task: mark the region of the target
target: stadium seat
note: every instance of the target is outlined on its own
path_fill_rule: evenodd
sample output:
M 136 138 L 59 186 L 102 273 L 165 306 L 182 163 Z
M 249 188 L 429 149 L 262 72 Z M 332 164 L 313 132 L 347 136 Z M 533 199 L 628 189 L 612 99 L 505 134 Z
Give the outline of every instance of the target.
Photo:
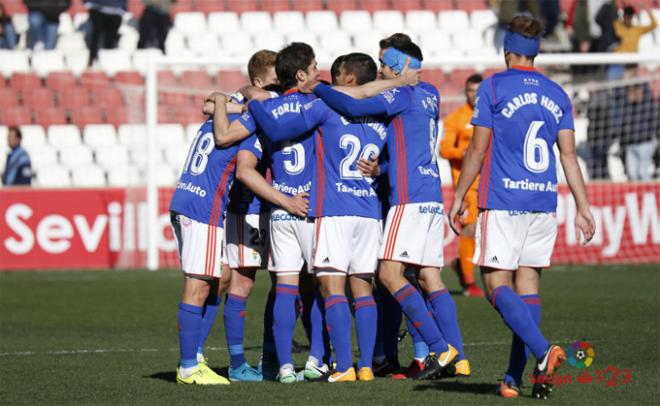
M 137 71 L 120 71 L 115 74 L 115 83 L 122 85 L 134 85 L 141 86 L 145 84 L 145 80 L 141 73 Z
M 180 173 L 187 158 L 188 154 L 188 145 L 182 144 L 163 149 L 165 160 L 169 165 L 175 172 Z
M 466 31 L 469 27 L 469 18 L 467 13 L 463 10 L 454 10 L 450 11 L 443 11 L 439 12 L 438 17 L 438 28 L 444 31 L 461 33 Z
M 55 71 L 60 71 L 64 70 L 65 66 L 63 53 L 57 50 L 50 51 L 43 51 L 33 52 L 32 57 L 32 68 L 39 76 L 44 77 L 49 73 Z
M 475 10 L 470 13 L 470 23 L 472 28 L 477 31 L 481 32 L 488 28 L 497 25 L 497 16 L 494 11 L 490 10 Z
M 113 146 L 117 144 L 117 138 L 116 131 L 113 125 L 107 124 L 87 124 L 83 130 L 83 139 L 85 144 L 96 150 L 106 148 L 104 147 Z
M 195 11 L 193 5 L 193 1 L 191 0 L 179 0 L 173 3 L 172 2 L 171 14 L 175 15 L 182 12 L 188 12 Z M 203 0 L 196 0 L 195 5 L 199 3 L 203 2 Z M 202 10 L 197 10 L 200 11 Z
M 446 32 L 435 30 L 437 31 L 433 31 L 425 32 L 421 33 L 419 37 L 419 44 L 425 55 L 431 54 L 432 55 L 441 55 L 452 47 L 450 35 Z
M 19 100 L 19 94 L 16 90 L 9 88 L 0 88 L 0 108 L 17 107 L 20 105 Z
M 211 90 L 213 86 L 212 80 L 206 71 L 194 70 L 187 70 L 182 72 L 180 79 L 180 81 L 187 89 L 191 88 L 200 89 Z
M 436 30 L 437 26 L 437 18 L 435 14 L 431 11 L 425 10 L 418 10 L 414 11 L 410 11 L 406 13 L 405 20 L 406 29 L 411 32 L 419 33 L 431 31 Z
M 57 107 L 49 107 L 51 108 L 33 110 L 34 114 L 35 123 L 47 127 L 55 125 L 63 125 L 67 123 L 67 115 L 65 110 Z
M 146 126 L 143 124 L 121 124 L 118 129 L 118 139 L 120 144 L 130 148 L 135 147 L 144 147 L 147 145 L 147 141 Z
M 186 35 L 186 39 L 187 49 L 194 51 L 203 55 L 211 55 L 218 51 L 219 45 L 218 37 L 215 33 L 209 32 L 200 32 L 198 33 L 190 33 Z
M 278 32 L 265 32 L 263 33 L 256 33 L 253 38 L 254 44 L 255 49 L 263 49 L 278 50 L 282 48 L 286 43 L 284 35 Z M 292 33 L 293 37 L 298 34 Z
M 105 172 L 101 168 L 91 162 L 90 164 L 80 165 L 71 168 L 71 174 L 72 186 L 77 187 L 102 187 L 106 186 L 106 179 Z
M 66 69 L 70 70 L 75 76 L 80 76 L 86 72 L 88 66 L 89 52 L 86 48 L 82 50 L 74 51 L 68 51 L 64 56 L 65 63 Z
M 157 122 L 162 123 L 168 123 L 175 122 L 176 120 L 175 112 L 176 108 L 172 106 L 163 105 L 158 107 L 157 114 Z
M 120 39 L 118 45 L 118 49 L 126 51 L 130 53 L 134 52 L 137 48 L 139 39 L 139 34 L 136 29 L 132 28 L 127 28 L 124 32 L 120 34 Z
M 202 123 L 200 120 L 200 122 L 192 121 L 187 124 L 185 128 L 185 140 L 186 144 L 190 145 L 192 143 L 200 128 Z
M 159 186 L 175 186 L 178 179 L 178 175 L 179 169 L 175 170 L 167 164 L 161 162 L 157 165 L 156 172 L 156 184 Z
M 15 30 L 18 35 L 26 34 L 29 28 L 29 24 L 27 11 L 24 7 L 20 10 L 12 11 L 10 7 L 7 11 L 7 15 L 12 15 L 12 22 L 14 26 Z M 3 0 L 3 4 L 7 6 L 12 3 L 7 4 L 7 2 Z
M 128 147 L 129 152 L 130 162 L 137 165 L 141 167 L 145 167 L 147 163 L 148 153 L 146 148 L 132 148 Z M 162 152 L 159 148 L 156 152 L 156 162 L 162 162 L 163 160 Z
M 340 18 L 340 27 L 343 32 L 352 34 L 371 31 L 372 27 L 372 21 L 369 12 L 362 10 L 355 11 L 345 11 L 341 13 Z
M 390 4 L 389 0 L 360 0 L 360 8 L 368 11 L 373 12 L 383 10 L 387 10 L 390 8 Z
M 330 32 L 319 34 L 319 41 L 320 45 L 326 52 L 330 52 L 333 56 L 350 52 L 353 48 L 350 37 L 347 33 L 340 31 L 335 32 Z
M 286 42 L 288 43 L 296 41 L 303 42 L 308 44 L 313 47 L 317 57 L 317 61 L 320 59 L 318 54 L 322 51 L 319 46 L 319 41 L 317 33 L 310 31 L 305 31 L 301 31 L 297 33 L 291 33 L 286 36 Z M 335 32 L 340 31 L 337 27 L 334 31 L 323 31 L 320 33 Z
M 157 60 L 163 57 L 162 51 L 160 49 L 151 48 L 147 49 L 138 49 L 132 53 L 132 64 L 134 69 L 138 72 L 144 75 L 146 74 L 148 58 L 152 57 Z M 117 81 L 117 75 L 119 72 L 115 75 L 115 81 Z
M 86 45 L 84 33 L 80 32 L 71 32 L 73 33 L 62 34 L 59 36 L 55 50 L 65 53 L 69 53 L 79 51 L 83 51 L 86 49 Z
M 353 39 L 356 51 L 365 53 L 370 54 L 374 53 L 378 48 L 379 41 L 387 36 L 381 31 L 371 31 L 369 32 L 361 33 L 354 36 Z
M 98 61 L 100 68 L 110 76 L 114 76 L 117 71 L 132 70 L 132 62 L 130 53 L 128 51 L 121 49 L 100 49 L 98 57 Z
M 404 30 L 404 19 L 403 15 L 400 11 L 396 10 L 389 10 L 385 11 L 378 11 L 374 12 L 372 16 L 373 20 L 373 26 L 375 30 L 386 32 L 400 32 Z
M 124 105 L 124 102 L 121 91 L 119 89 L 112 87 L 102 89 L 98 89 L 93 92 L 93 96 L 94 104 L 97 107 L 109 109 Z
M 54 94 L 52 90 L 45 88 L 39 87 L 28 89 L 23 90 L 22 95 L 22 101 L 23 105 L 37 111 L 48 108 L 54 107 L 55 103 Z
M 326 5 L 328 10 L 330 10 L 338 14 L 344 11 L 349 10 L 359 10 L 358 0 L 327 0 Z
M 108 145 L 96 149 L 95 154 L 95 160 L 98 165 L 104 169 L 108 170 L 116 166 L 128 165 L 129 161 L 128 149 L 122 145 Z
M 397 0 L 395 3 L 395 8 L 403 12 L 416 11 L 424 10 L 423 0 Z
M 487 0 L 471 0 L 473 1 L 463 2 L 457 2 L 460 6 L 460 8 L 464 10 L 469 12 L 479 10 L 485 10 L 489 8 L 489 1 Z
M 484 40 L 483 35 L 481 31 L 471 30 L 465 31 L 452 33 L 452 42 L 456 48 L 461 50 L 467 53 L 483 54 L 483 48 L 485 48 Z
M 139 186 L 142 182 L 141 176 L 139 168 L 133 165 L 121 165 L 108 168 L 107 175 L 108 186 L 116 187 Z
M 267 1 L 261 1 L 260 5 L 262 9 L 270 13 L 283 12 L 291 10 L 291 2 L 288 0 L 269 0 Z M 298 2 L 294 0 L 294 3 L 298 3 Z
M 36 88 L 41 87 L 41 79 L 35 74 L 30 72 L 26 72 L 18 73 L 12 73 L 9 83 L 11 88 L 18 91 L 23 91 Z
M 437 12 L 439 11 L 452 10 L 454 9 L 454 0 L 424 0 L 424 9 L 425 9 Z
M 274 27 L 276 32 L 283 33 L 290 33 L 299 31 L 304 30 L 305 26 L 305 20 L 302 12 L 298 11 L 288 11 L 284 12 L 276 12 L 273 16 L 273 21 Z
M 67 12 L 65 12 L 60 14 L 59 18 L 58 35 L 66 34 L 70 33 L 74 31 L 73 21 L 72 16 Z
M 252 11 L 256 11 L 260 8 L 257 0 L 226 0 L 227 10 L 233 11 L 238 13 L 242 13 Z
M 71 187 L 71 181 L 69 169 L 63 166 L 57 164 L 53 165 L 40 167 L 36 174 L 35 184 L 42 187 Z
M 159 106 L 189 106 L 192 102 L 191 95 L 187 92 L 184 91 L 180 92 L 167 92 L 159 91 L 158 96 L 158 100 Z
M 59 155 L 61 164 L 71 169 L 76 166 L 80 165 L 93 163 L 93 157 L 91 149 L 88 146 L 80 144 L 82 145 L 73 145 L 64 147 L 59 149 Z
M 227 9 L 226 5 L 224 1 L 210 0 L 198 0 L 195 2 L 196 10 L 197 11 L 201 12 L 207 15 L 217 12 L 225 12 Z
M 126 107 L 117 107 L 119 108 L 108 109 L 104 109 L 105 113 L 105 121 L 110 124 L 116 127 L 122 124 L 129 122 L 129 115 L 128 111 Z M 140 120 L 144 120 L 143 116 Z M 137 113 L 140 114 L 142 117 L 142 113 Z
M 80 76 L 80 81 L 81 85 L 87 89 L 92 90 L 103 88 L 107 88 L 112 86 L 109 78 L 105 72 L 95 71 L 86 71 Z
M 193 122 L 196 125 L 197 129 L 206 118 L 202 113 L 200 108 L 191 106 L 183 107 L 175 109 L 174 114 L 175 121 L 180 124 L 185 124 Z
M 171 55 L 176 55 L 176 53 L 186 48 L 185 38 L 184 34 L 174 28 L 170 30 L 166 39 L 165 46 L 166 54 Z
M 328 32 L 333 32 L 338 30 L 338 22 L 337 17 L 335 13 L 331 11 L 310 11 L 306 16 L 306 22 L 307 30 L 315 33 Z
M 240 23 L 239 18 L 237 13 L 231 12 L 213 12 L 208 14 L 208 28 L 210 32 L 219 33 L 231 33 L 236 32 L 240 30 Z
M 29 148 L 26 146 L 24 146 L 28 152 L 30 156 L 32 167 L 35 172 L 39 172 L 42 167 L 47 166 L 51 166 L 57 164 L 58 162 L 57 150 L 46 144 L 36 148 Z
M 22 107 L 9 107 L 0 109 L 0 122 L 4 125 L 8 126 L 25 125 L 32 124 L 32 115 L 29 109 Z
M 91 100 L 90 93 L 86 88 L 78 87 L 74 87 L 68 90 L 60 91 L 58 94 L 59 106 L 68 110 L 76 109 L 84 107 L 89 105 Z
M 269 13 L 264 11 L 257 11 L 253 12 L 246 12 L 242 14 L 240 18 L 242 31 L 250 33 L 265 32 L 269 32 L 273 31 L 272 21 Z
M 71 110 L 70 115 L 71 123 L 81 128 L 82 128 L 90 124 L 99 124 L 103 123 L 103 114 L 101 109 L 98 106 L 94 105 L 92 106 L 87 106 Z
M 241 31 L 234 33 L 230 34 L 226 34 L 221 36 L 222 48 L 223 49 L 233 55 L 246 54 L 253 52 L 253 47 L 251 38 L 250 34 L 246 32 Z
M 174 18 L 174 25 L 175 29 L 183 34 L 195 33 L 198 32 L 203 32 L 207 31 L 207 23 L 206 18 L 204 14 L 200 12 L 182 12 L 177 14 Z
M 307 13 L 307 12 L 311 12 L 320 11 L 324 9 L 324 0 L 308 0 L 301 2 L 295 2 L 295 9 L 299 11 Z
M 20 128 L 23 137 L 22 142 L 23 146 L 30 151 L 43 147 L 48 145 L 45 132 L 43 127 L 39 125 L 21 125 Z
M 47 130 L 47 135 L 48 143 L 59 150 L 80 145 L 81 141 L 80 131 L 78 127 L 74 125 L 50 125 Z
M 432 68 L 427 69 L 423 69 L 421 79 L 432 84 L 438 88 L 442 92 L 441 88 L 446 80 L 445 75 L 442 69 Z
M 16 72 L 30 72 L 29 51 L 17 50 L 0 50 L 0 60 L 3 62 L 0 65 L 0 72 L 6 77 L 12 76 L 11 75 Z
M 55 91 L 61 94 L 64 91 L 70 91 L 76 89 L 78 84 L 76 79 L 70 71 L 61 71 L 57 72 L 49 72 L 45 80 L 45 86 L 50 89 Z
M 158 144 L 162 147 L 179 145 L 184 143 L 184 129 L 181 124 L 167 123 L 169 124 L 159 124 L 156 131 L 158 140 Z

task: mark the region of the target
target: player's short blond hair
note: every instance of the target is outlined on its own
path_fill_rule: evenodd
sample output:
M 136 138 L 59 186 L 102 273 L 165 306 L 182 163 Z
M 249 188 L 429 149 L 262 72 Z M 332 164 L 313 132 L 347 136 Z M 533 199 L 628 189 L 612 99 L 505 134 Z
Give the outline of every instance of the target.
M 265 50 L 260 50 L 253 54 L 248 63 L 248 74 L 250 82 L 254 84 L 256 78 L 266 76 L 268 69 L 275 66 L 275 64 L 277 53 L 273 51 L 263 49 Z

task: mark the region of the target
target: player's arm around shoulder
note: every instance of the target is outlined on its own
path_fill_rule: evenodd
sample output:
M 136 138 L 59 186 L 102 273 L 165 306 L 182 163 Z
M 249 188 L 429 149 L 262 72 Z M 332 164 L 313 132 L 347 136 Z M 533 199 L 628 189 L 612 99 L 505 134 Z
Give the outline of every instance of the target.
M 215 92 L 207 97 L 205 104 L 213 103 L 213 121 L 214 139 L 216 146 L 223 148 L 234 144 L 244 139 L 250 135 L 252 131 L 246 128 L 238 119 L 230 123 L 227 110 L 227 96 L 219 92 Z

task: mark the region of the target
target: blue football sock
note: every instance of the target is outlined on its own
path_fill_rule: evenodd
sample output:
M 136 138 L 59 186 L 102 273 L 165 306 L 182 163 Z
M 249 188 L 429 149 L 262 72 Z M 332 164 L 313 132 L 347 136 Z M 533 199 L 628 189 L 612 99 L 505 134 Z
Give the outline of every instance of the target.
M 394 293 L 395 299 L 399 302 L 404 313 L 418 330 L 428 346 L 430 351 L 436 353 L 441 353 L 447 351 L 448 347 L 431 313 L 428 309 L 420 293 L 410 284 L 406 284 L 401 289 Z
M 311 335 L 309 355 L 315 358 L 318 362 L 317 366 L 321 366 L 323 363 L 328 361 L 329 353 L 330 352 L 328 336 L 325 327 L 325 310 L 324 301 L 320 293 L 321 292 L 316 292 L 310 313 L 311 327 Z
M 491 302 L 501 315 L 507 325 L 514 333 L 520 337 L 527 347 L 529 347 L 537 360 L 543 357 L 549 346 L 547 341 L 536 324 L 527 306 L 521 298 L 508 286 L 500 286 L 493 291 L 491 297 Z
M 423 338 L 418 330 L 408 318 L 406 318 L 406 322 L 408 330 L 411 336 L 413 342 L 414 354 L 414 359 L 422 360 L 426 358 L 429 354 L 429 350 L 428 345 L 424 342 Z
M 355 311 L 355 323 L 360 355 L 358 363 L 358 368 L 367 367 L 372 369 L 372 365 L 378 319 L 377 307 L 373 296 L 364 296 L 355 299 L 354 303 Z
M 351 338 L 351 314 L 347 297 L 343 295 L 333 295 L 325 299 L 326 320 L 330 338 L 336 354 L 337 360 L 336 371 L 343 372 L 352 367 Z
M 455 304 L 449 293 L 447 288 L 436 291 L 429 294 L 427 299 L 430 304 L 434 317 L 443 336 L 449 344 L 456 348 L 459 354 L 456 360 L 461 360 L 465 359 L 460 328 L 458 323 Z
M 178 313 L 178 326 L 180 350 L 180 365 L 183 369 L 197 366 L 197 348 L 202 320 L 203 307 L 191 305 L 191 304 L 180 303 Z
M 512 381 L 518 385 L 522 384 L 522 379 L 525 367 L 527 363 L 528 355 L 529 351 L 520 337 L 514 334 L 512 340 L 509 364 L 504 380 L 508 383 Z M 540 326 L 541 318 L 541 308 L 540 295 L 536 294 L 530 295 L 520 295 L 521 298 L 526 305 L 531 314 L 533 319 L 537 326 Z
M 224 323 L 227 345 L 229 350 L 231 367 L 238 368 L 246 362 L 243 345 L 244 329 L 246 310 L 245 312 L 247 298 L 232 294 L 228 294 L 225 304 L 224 313 Z
M 300 317 L 307 338 L 311 345 L 313 332 L 313 328 L 312 324 L 311 315 L 314 299 L 314 291 L 310 292 L 304 292 L 299 296 L 298 301 L 298 314 Z
M 382 342 L 382 347 L 383 355 L 393 360 L 398 359 L 398 336 L 402 321 L 402 312 L 401 307 L 397 301 L 383 286 L 376 290 L 376 297 L 378 308 L 378 314 L 383 316 L 378 318 L 379 322 L 379 330 L 381 337 L 379 341 Z M 378 352 L 374 355 L 380 355 Z
M 203 348 L 218 315 L 221 301 L 217 294 L 212 294 L 207 297 L 204 307 L 201 324 L 201 328 L 197 348 L 197 354 L 203 354 Z
M 293 364 L 292 355 L 292 349 L 293 337 L 295 329 L 297 310 L 298 285 L 276 284 L 276 294 L 273 313 L 274 317 L 273 328 L 273 333 L 276 350 L 280 366 L 287 364 Z
M 273 312 L 275 300 L 275 293 L 269 292 L 266 303 L 264 312 L 263 327 L 263 353 L 276 353 L 275 344 L 273 334 Z

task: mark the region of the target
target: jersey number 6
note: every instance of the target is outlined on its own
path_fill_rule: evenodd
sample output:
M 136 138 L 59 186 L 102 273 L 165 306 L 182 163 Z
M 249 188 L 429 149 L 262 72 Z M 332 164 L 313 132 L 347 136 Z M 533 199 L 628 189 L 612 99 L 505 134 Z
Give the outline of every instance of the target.
M 543 138 L 537 137 L 539 131 L 544 124 L 544 121 L 532 121 L 527 131 L 524 144 L 524 162 L 526 169 L 534 173 L 541 173 L 547 171 L 549 164 L 549 150 L 547 142 Z M 537 157 L 537 149 L 538 151 L 538 160 Z

